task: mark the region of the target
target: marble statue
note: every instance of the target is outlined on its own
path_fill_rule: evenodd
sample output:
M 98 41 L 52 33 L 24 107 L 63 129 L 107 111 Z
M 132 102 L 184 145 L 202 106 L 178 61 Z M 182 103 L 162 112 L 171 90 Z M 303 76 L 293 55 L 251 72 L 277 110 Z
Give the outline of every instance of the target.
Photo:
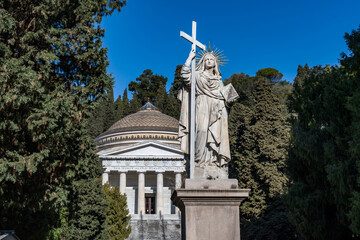
M 230 154 L 228 130 L 228 113 L 229 107 L 239 96 L 231 84 L 224 86 L 219 68 L 223 62 L 223 58 L 221 52 L 210 48 L 200 53 L 198 63 L 195 69 L 195 155 L 194 159 L 195 163 L 195 178 L 216 179 L 228 179 L 228 164 L 231 158 Z M 189 98 L 191 82 L 191 74 L 190 64 L 196 56 L 196 51 L 192 49 L 181 71 L 183 86 L 178 96 L 179 100 L 182 102 L 181 107 L 179 134 L 179 138 L 181 142 L 181 148 L 183 152 L 189 153 L 189 112 L 190 98 Z

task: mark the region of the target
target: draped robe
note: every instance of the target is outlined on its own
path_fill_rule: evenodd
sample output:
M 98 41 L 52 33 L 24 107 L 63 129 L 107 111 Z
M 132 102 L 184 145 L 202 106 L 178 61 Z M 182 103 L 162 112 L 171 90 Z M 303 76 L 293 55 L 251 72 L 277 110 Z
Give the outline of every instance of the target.
M 220 76 L 210 76 L 196 70 L 195 75 L 195 108 L 196 114 L 195 119 L 195 165 L 200 167 L 211 166 L 226 167 L 230 159 L 230 153 L 228 133 L 228 110 L 225 105 L 225 100 L 220 91 L 225 87 Z M 179 93 L 178 97 L 181 102 L 181 111 L 179 123 L 179 138 L 181 142 L 181 150 L 188 154 L 189 152 L 189 128 L 190 106 L 190 96 L 191 74 L 189 66 L 184 65 L 181 71 L 181 75 L 183 82 L 183 87 Z

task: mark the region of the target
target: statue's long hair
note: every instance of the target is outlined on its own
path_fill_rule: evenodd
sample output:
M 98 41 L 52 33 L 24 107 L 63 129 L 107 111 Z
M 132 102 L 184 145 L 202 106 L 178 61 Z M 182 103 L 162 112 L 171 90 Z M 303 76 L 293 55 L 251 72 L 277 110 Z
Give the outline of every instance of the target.
M 213 72 L 215 76 L 220 77 L 221 77 L 221 73 L 219 69 L 219 65 L 217 57 L 211 52 L 207 52 L 201 57 L 196 67 L 196 71 L 198 71 L 202 73 L 206 70 L 205 65 L 205 58 L 209 55 L 214 58 L 215 65 L 213 69 L 214 72 Z

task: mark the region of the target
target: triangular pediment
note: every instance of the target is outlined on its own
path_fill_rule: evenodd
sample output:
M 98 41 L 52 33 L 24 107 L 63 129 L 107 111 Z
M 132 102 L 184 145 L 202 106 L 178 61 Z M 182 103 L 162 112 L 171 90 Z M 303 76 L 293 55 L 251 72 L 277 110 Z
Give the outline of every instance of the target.
M 155 141 L 147 141 L 120 148 L 116 148 L 108 149 L 98 152 L 101 157 L 130 157 L 132 158 L 137 157 L 141 158 L 142 157 L 183 157 L 181 150 L 175 147 Z

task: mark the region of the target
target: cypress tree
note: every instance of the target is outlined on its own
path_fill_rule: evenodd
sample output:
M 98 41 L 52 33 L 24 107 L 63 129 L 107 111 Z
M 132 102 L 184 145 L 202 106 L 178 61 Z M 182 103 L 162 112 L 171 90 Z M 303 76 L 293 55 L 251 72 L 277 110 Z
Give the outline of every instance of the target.
M 76 239 L 80 240 L 85 239 L 98 239 L 104 240 L 109 239 L 109 234 L 104 223 L 107 216 L 108 203 L 105 199 L 104 193 L 102 191 L 101 182 L 100 178 L 94 178 L 90 179 L 83 179 L 74 182 L 71 190 L 70 199 L 69 199 L 72 203 L 69 212 L 69 221 L 64 228 L 65 230 L 62 236 L 66 239 Z
M 170 116 L 175 117 L 173 118 L 179 119 L 180 115 L 180 106 L 181 106 L 180 102 L 177 98 L 178 93 L 181 88 L 182 81 L 180 73 L 181 73 L 181 71 L 182 65 L 177 65 L 174 76 L 174 81 L 172 82 L 172 86 L 169 91 L 168 98 L 167 110 L 165 113 Z
M 129 235 L 131 231 L 131 226 L 129 226 L 129 222 L 131 218 L 128 211 L 127 206 L 126 195 L 119 194 L 119 189 L 117 186 L 111 187 L 108 183 L 103 186 L 103 190 L 106 196 L 106 199 L 108 203 L 108 207 L 106 213 L 106 228 L 109 235 L 109 239 L 118 240 L 122 240 L 126 239 Z
M 94 102 L 101 100 L 105 92 L 111 87 L 112 81 L 106 70 L 108 63 L 106 54 L 107 50 L 103 48 L 101 39 L 105 33 L 100 24 L 103 16 L 112 14 L 116 10 L 120 11 L 124 4 L 121 0 L 110 1 L 106 0 L 86 1 L 53 1 L 49 3 L 25 0 L 11 1 L 4 0 L 0 2 L 0 80 L 1 91 L 0 100 L 0 222 L 0 229 L 15 229 L 21 239 L 45 239 L 47 235 L 62 224 L 61 218 L 67 218 L 67 223 L 81 216 L 70 213 L 75 203 L 69 201 L 76 192 L 86 193 L 72 190 L 75 183 L 82 180 L 91 182 L 100 175 L 102 171 L 98 157 L 93 151 L 94 144 L 86 129 L 86 119 L 95 106 Z M 91 222 L 90 225 L 95 227 L 97 232 L 101 232 L 101 223 Z
M 98 105 L 90 112 L 90 115 L 87 120 L 87 126 L 88 132 L 91 138 L 94 139 L 99 135 L 104 132 L 105 127 L 104 123 L 105 115 L 105 110 L 103 106 L 103 101 L 100 101 Z
M 140 109 L 142 105 L 140 100 L 135 93 L 134 95 L 133 93 L 133 97 L 130 102 L 129 107 L 129 114 L 137 113 L 136 112 Z
M 168 110 L 168 96 L 166 91 L 165 86 L 161 85 L 158 90 L 157 92 L 155 106 L 161 110 L 162 112 L 166 114 Z
M 130 109 L 130 103 L 128 97 L 127 89 L 126 87 L 123 93 L 123 99 L 122 99 L 124 111 L 123 116 L 124 117 L 130 114 L 131 110 Z
M 244 74 L 236 74 L 226 81 L 226 83 L 231 82 L 238 92 L 240 97 L 237 103 L 232 107 L 229 118 L 230 140 L 232 155 L 232 160 L 229 167 L 229 176 L 238 178 L 240 187 L 251 189 L 250 195 L 248 199 L 240 206 L 243 226 L 242 235 L 243 239 L 280 239 L 285 236 L 289 239 L 295 239 L 294 228 L 287 219 L 287 215 L 281 198 L 288 180 L 285 174 L 285 161 L 287 157 L 287 153 L 286 149 L 288 142 L 286 120 L 282 112 L 283 107 L 278 98 L 273 92 L 271 83 L 266 78 L 250 77 Z
M 104 128 L 102 132 L 106 131 L 107 129 L 111 127 L 112 124 L 114 124 L 116 116 L 115 115 L 115 107 L 113 91 L 113 86 L 111 86 L 111 87 L 104 97 L 106 97 L 102 103 L 102 107 L 104 108 L 104 116 L 105 116 L 103 120 Z
M 115 108 L 115 122 L 124 117 L 124 106 L 123 101 L 121 95 L 119 95 L 114 104 Z

